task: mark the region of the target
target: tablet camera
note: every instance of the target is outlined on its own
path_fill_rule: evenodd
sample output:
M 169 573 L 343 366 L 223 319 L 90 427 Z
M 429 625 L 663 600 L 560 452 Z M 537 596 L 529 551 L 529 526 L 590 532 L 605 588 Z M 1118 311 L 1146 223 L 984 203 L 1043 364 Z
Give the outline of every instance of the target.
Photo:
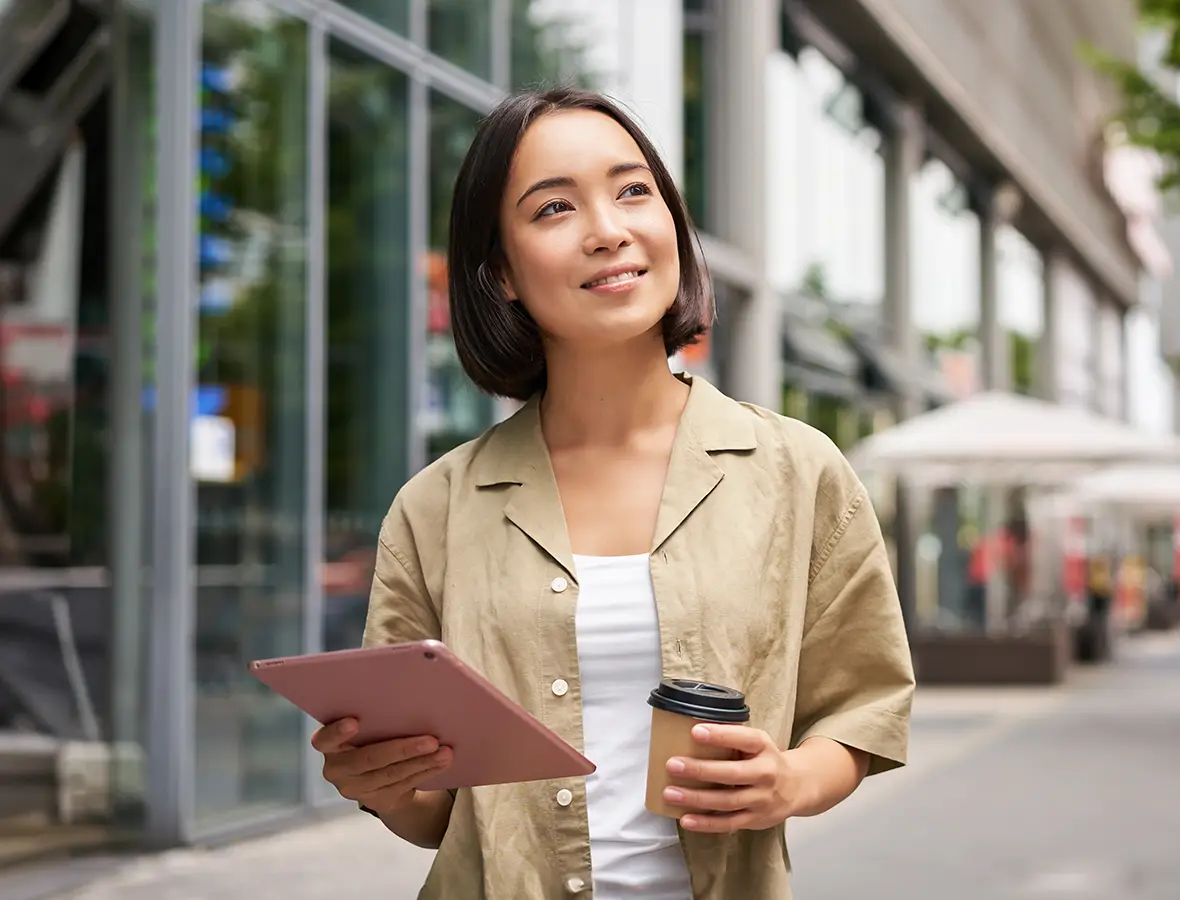
M 426 651 L 424 655 L 426 660 L 431 661 L 436 660 L 436 655 L 434 651 Z

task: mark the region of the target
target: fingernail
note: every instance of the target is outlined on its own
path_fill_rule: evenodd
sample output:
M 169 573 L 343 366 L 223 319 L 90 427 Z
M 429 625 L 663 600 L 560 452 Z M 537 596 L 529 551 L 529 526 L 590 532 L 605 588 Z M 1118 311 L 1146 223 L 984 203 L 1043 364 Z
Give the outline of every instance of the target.
M 707 740 L 710 736 L 710 731 L 708 727 L 703 725 L 694 726 L 692 733 L 693 737 L 699 740 Z
M 694 829 L 697 825 L 697 820 L 691 816 L 683 816 L 679 821 L 682 826 L 687 829 Z
M 433 738 L 425 738 L 418 743 L 418 749 L 424 754 L 434 753 L 438 748 L 437 740 Z
M 441 747 L 433 754 L 434 760 L 440 764 L 446 764 L 450 762 L 451 756 L 451 748 L 447 747 Z
M 346 736 L 354 734 L 357 730 L 358 724 L 355 720 L 349 719 L 344 722 L 342 726 L 342 731 Z
M 664 792 L 664 798 L 670 802 L 679 802 L 684 800 L 684 794 L 681 790 L 674 788 L 666 788 Z
M 672 758 L 667 763 L 667 770 L 673 774 L 682 774 L 685 770 L 685 764 L 682 759 Z

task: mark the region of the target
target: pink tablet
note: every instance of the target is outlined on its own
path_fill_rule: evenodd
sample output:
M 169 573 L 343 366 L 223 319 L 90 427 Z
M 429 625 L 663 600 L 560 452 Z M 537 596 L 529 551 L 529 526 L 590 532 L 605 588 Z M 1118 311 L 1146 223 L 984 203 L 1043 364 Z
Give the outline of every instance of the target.
M 513 783 L 585 775 L 595 771 L 595 765 L 437 641 L 424 641 L 256 661 L 248 666 L 253 675 L 323 725 L 349 716 L 357 719 L 360 731 L 351 743 L 357 746 L 398 737 L 431 735 L 454 750 L 451 768 L 421 787 L 430 790 Z

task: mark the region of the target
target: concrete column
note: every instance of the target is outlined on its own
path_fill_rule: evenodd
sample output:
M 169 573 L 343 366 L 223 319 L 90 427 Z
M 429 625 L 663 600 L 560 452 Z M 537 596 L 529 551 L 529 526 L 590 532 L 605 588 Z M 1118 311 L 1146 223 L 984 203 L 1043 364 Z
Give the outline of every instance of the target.
M 903 102 L 897 107 L 895 127 L 885 136 L 884 161 L 884 274 L 885 282 L 883 315 L 887 339 L 900 358 L 916 361 L 920 353 L 919 337 L 912 320 L 911 272 L 911 188 L 924 154 L 925 136 L 923 116 L 919 106 Z M 917 509 L 914 496 L 900 480 L 896 492 L 893 537 L 896 547 L 896 580 L 904 618 L 909 628 L 914 627 L 917 601 Z M 912 384 L 900 385 L 895 401 L 895 414 L 900 421 L 922 412 L 923 400 Z
M 1060 337 L 1059 294 L 1058 288 L 1059 268 L 1062 263 L 1060 252 L 1055 249 L 1044 253 L 1043 264 L 1042 317 L 1043 329 L 1037 345 L 1036 394 L 1040 398 L 1055 402 L 1059 395 L 1058 362 L 1058 349 Z
M 911 272 L 911 189 L 924 155 L 925 135 L 922 111 L 915 103 L 901 103 L 896 110 L 896 127 L 886 138 L 884 153 L 884 236 L 884 317 L 887 339 L 894 350 L 904 359 L 914 360 L 920 355 L 920 341 L 912 319 Z M 906 385 L 899 393 L 896 411 L 899 421 L 922 411 L 922 398 L 915 393 L 912 385 Z
M 980 301 L 979 333 L 982 383 L 986 390 L 1010 390 L 1011 375 L 1006 334 L 999 316 L 998 265 L 997 240 L 999 230 L 1016 207 L 1005 201 L 1000 189 L 987 188 L 980 198 L 979 220 L 980 228 L 979 259 Z M 992 568 L 985 590 L 985 620 L 988 631 L 1002 631 L 1006 620 L 1009 603 L 1009 587 L 1002 571 Z M 985 539 L 1004 527 L 1010 502 L 1010 492 L 1002 487 L 994 487 L 985 492 L 983 518 Z
M 979 214 L 980 228 L 979 258 L 980 300 L 979 337 L 981 349 L 981 373 L 983 386 L 989 390 L 1007 390 L 1010 386 L 1010 375 L 1005 333 L 999 318 L 997 238 L 998 230 L 1003 223 L 998 213 L 994 197 L 989 193 L 983 200 Z
M 1106 393 L 1108 374 L 1108 362 L 1105 352 L 1104 306 L 1108 301 L 1107 295 L 1089 282 L 1093 302 L 1090 311 L 1090 323 L 1092 348 L 1091 357 L 1091 380 L 1089 396 L 1089 409 L 1099 415 L 1106 413 Z
M 710 114 L 711 158 L 709 162 L 710 200 L 715 236 L 749 258 L 755 277 L 750 294 L 731 307 L 728 389 L 738 398 L 776 410 L 782 409 L 781 340 L 781 313 L 779 299 L 767 282 L 767 165 L 767 130 L 766 72 L 769 54 L 777 48 L 779 29 L 779 4 L 774 0 L 744 0 L 740 3 L 716 3 L 717 26 L 712 78 L 717 90 Z
M 1117 404 L 1116 415 L 1121 421 L 1129 422 L 1131 418 L 1131 401 L 1130 392 L 1132 388 L 1132 379 L 1130 378 L 1128 354 L 1128 309 L 1120 306 L 1117 310 L 1118 356 L 1119 363 L 1117 393 Z

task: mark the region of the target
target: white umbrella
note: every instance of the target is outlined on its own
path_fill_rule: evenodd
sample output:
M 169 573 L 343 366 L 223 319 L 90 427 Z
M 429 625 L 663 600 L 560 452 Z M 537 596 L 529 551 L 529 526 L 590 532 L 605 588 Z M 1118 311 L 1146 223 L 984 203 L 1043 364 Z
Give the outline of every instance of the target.
M 900 474 L 927 485 L 962 483 L 1053 486 L 1068 482 L 1096 469 L 1130 462 L 1180 462 L 1180 442 L 1173 436 L 1147 433 L 1093 413 L 1005 392 L 989 391 L 914 417 L 865 439 L 848 454 L 858 471 Z
M 1141 463 L 1143 464 L 1117 466 L 1080 477 L 1056 498 L 1062 506 L 1093 511 L 1104 509 L 1117 510 L 1139 517 L 1171 517 L 1180 513 L 1180 465 Z

